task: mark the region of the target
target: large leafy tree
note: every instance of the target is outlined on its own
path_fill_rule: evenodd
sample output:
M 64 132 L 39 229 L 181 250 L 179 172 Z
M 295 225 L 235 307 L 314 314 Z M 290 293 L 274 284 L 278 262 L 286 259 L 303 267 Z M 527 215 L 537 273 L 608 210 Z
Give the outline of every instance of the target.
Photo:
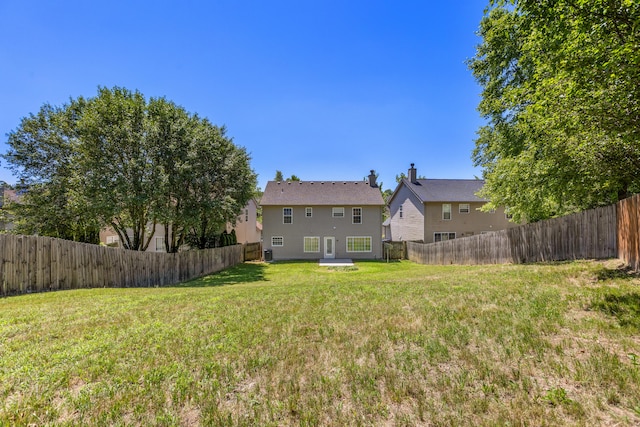
M 19 223 L 30 223 L 33 227 L 20 230 L 76 240 L 96 241 L 100 227 L 111 226 L 118 234 L 125 248 L 135 250 L 146 250 L 158 225 L 164 225 L 166 250 L 174 253 L 192 234 L 219 232 L 227 221 L 232 221 L 249 199 L 256 184 L 256 177 L 249 165 L 249 157 L 245 150 L 234 145 L 222 129 L 163 98 L 146 100 L 141 93 L 116 87 L 112 89 L 100 88 L 97 97 L 76 99 L 61 107 L 44 106 L 39 113 L 23 120 L 20 127 L 9 135 L 10 150 L 4 156 L 27 187 L 23 202 L 14 207 Z M 85 228 L 94 233 L 89 237 L 80 234 Z
M 515 0 L 510 2 L 494 1 L 487 10 L 480 26 L 482 41 L 469 65 L 483 90 L 479 109 L 488 124 L 480 129 L 473 157 L 476 165 L 482 166 L 486 184 L 482 193 L 492 201 L 487 207 L 508 206 L 515 219 L 533 221 L 613 202 L 640 190 L 640 3 L 629 0 Z
M 18 188 L 20 195 L 19 202 L 7 203 L 4 209 L 9 211 L 17 233 L 42 235 L 90 243 L 99 243 L 100 224 L 88 211 L 88 202 L 84 193 L 79 190 L 80 175 L 78 169 L 78 140 L 74 122 L 76 110 L 69 106 L 57 107 L 45 104 L 37 114 L 32 114 L 22 119 L 19 129 L 9 134 L 8 142 L 11 148 L 7 153 L 3 155 L 12 171 L 20 177 Z

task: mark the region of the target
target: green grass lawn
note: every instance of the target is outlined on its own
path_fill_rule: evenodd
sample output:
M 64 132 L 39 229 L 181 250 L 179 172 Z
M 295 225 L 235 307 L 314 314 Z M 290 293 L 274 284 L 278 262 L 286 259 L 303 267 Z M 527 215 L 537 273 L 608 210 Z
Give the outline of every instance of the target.
M 101 289 L 53 292 L 0 299 L 0 425 L 495 425 L 637 425 L 640 421 L 640 277 L 617 269 L 615 261 L 510 266 L 424 266 L 406 262 L 357 262 L 355 267 L 328 269 L 313 263 L 249 263 L 178 287 L 141 289 Z

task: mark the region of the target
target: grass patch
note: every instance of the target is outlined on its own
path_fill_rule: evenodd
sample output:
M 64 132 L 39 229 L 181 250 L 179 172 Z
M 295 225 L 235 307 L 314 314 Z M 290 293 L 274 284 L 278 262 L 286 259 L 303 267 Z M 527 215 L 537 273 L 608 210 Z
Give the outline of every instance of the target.
M 0 419 L 0 425 L 459 425 L 634 425 L 640 423 L 640 342 L 637 331 L 638 276 L 617 273 L 608 263 L 586 262 L 516 266 L 424 266 L 406 262 L 356 262 L 356 269 L 329 270 L 314 263 L 250 263 L 172 288 L 75 290 L 0 299 Z

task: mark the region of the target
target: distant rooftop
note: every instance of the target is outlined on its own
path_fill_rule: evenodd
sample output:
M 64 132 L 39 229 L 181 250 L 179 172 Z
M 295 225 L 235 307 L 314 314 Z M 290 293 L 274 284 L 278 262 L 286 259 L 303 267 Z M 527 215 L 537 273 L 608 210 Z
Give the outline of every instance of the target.
M 479 197 L 475 194 L 484 186 L 484 180 L 472 179 L 418 179 L 413 183 L 406 179 L 402 181 L 409 188 L 424 202 L 488 202 L 488 199 Z
M 290 182 L 268 181 L 263 196 L 260 202 L 261 206 L 312 205 L 384 205 L 384 201 L 379 187 L 370 185 L 368 181 L 294 181 Z

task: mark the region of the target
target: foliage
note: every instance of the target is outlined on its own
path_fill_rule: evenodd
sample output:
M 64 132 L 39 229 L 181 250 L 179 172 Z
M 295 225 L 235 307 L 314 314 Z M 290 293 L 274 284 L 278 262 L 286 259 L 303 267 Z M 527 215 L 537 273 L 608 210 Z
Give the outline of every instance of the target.
M 282 172 L 280 170 L 276 170 L 276 175 L 275 173 L 274 181 L 281 182 L 298 182 L 302 180 L 299 177 L 294 174 L 293 174 L 289 177 L 285 179 Z
M 83 238 L 77 228 L 97 230 L 108 225 L 116 231 L 125 249 L 146 250 L 158 224 L 164 224 L 166 252 L 176 252 L 186 241 L 201 249 L 229 221 L 233 220 L 253 194 L 256 184 L 256 177 L 249 165 L 250 158 L 245 149 L 234 145 L 225 130 L 163 98 L 146 99 L 140 92 L 115 87 L 99 89 L 96 97 L 85 99 L 80 97 L 61 107 L 43 106 L 39 114 L 23 119 L 20 127 L 9 135 L 10 150 L 4 156 L 27 189 L 23 202 L 14 208 L 19 230 L 75 240 Z
M 640 190 L 640 36 L 640 3 L 628 0 L 552 1 L 515 0 L 511 2 L 493 1 L 479 27 L 482 41 L 469 65 L 483 89 L 479 110 L 488 122 L 479 130 L 473 157 L 475 165 L 482 166 L 486 184 L 482 193 L 492 201 L 485 207 L 508 206 L 516 221 L 523 219 L 533 221 L 610 203 Z

